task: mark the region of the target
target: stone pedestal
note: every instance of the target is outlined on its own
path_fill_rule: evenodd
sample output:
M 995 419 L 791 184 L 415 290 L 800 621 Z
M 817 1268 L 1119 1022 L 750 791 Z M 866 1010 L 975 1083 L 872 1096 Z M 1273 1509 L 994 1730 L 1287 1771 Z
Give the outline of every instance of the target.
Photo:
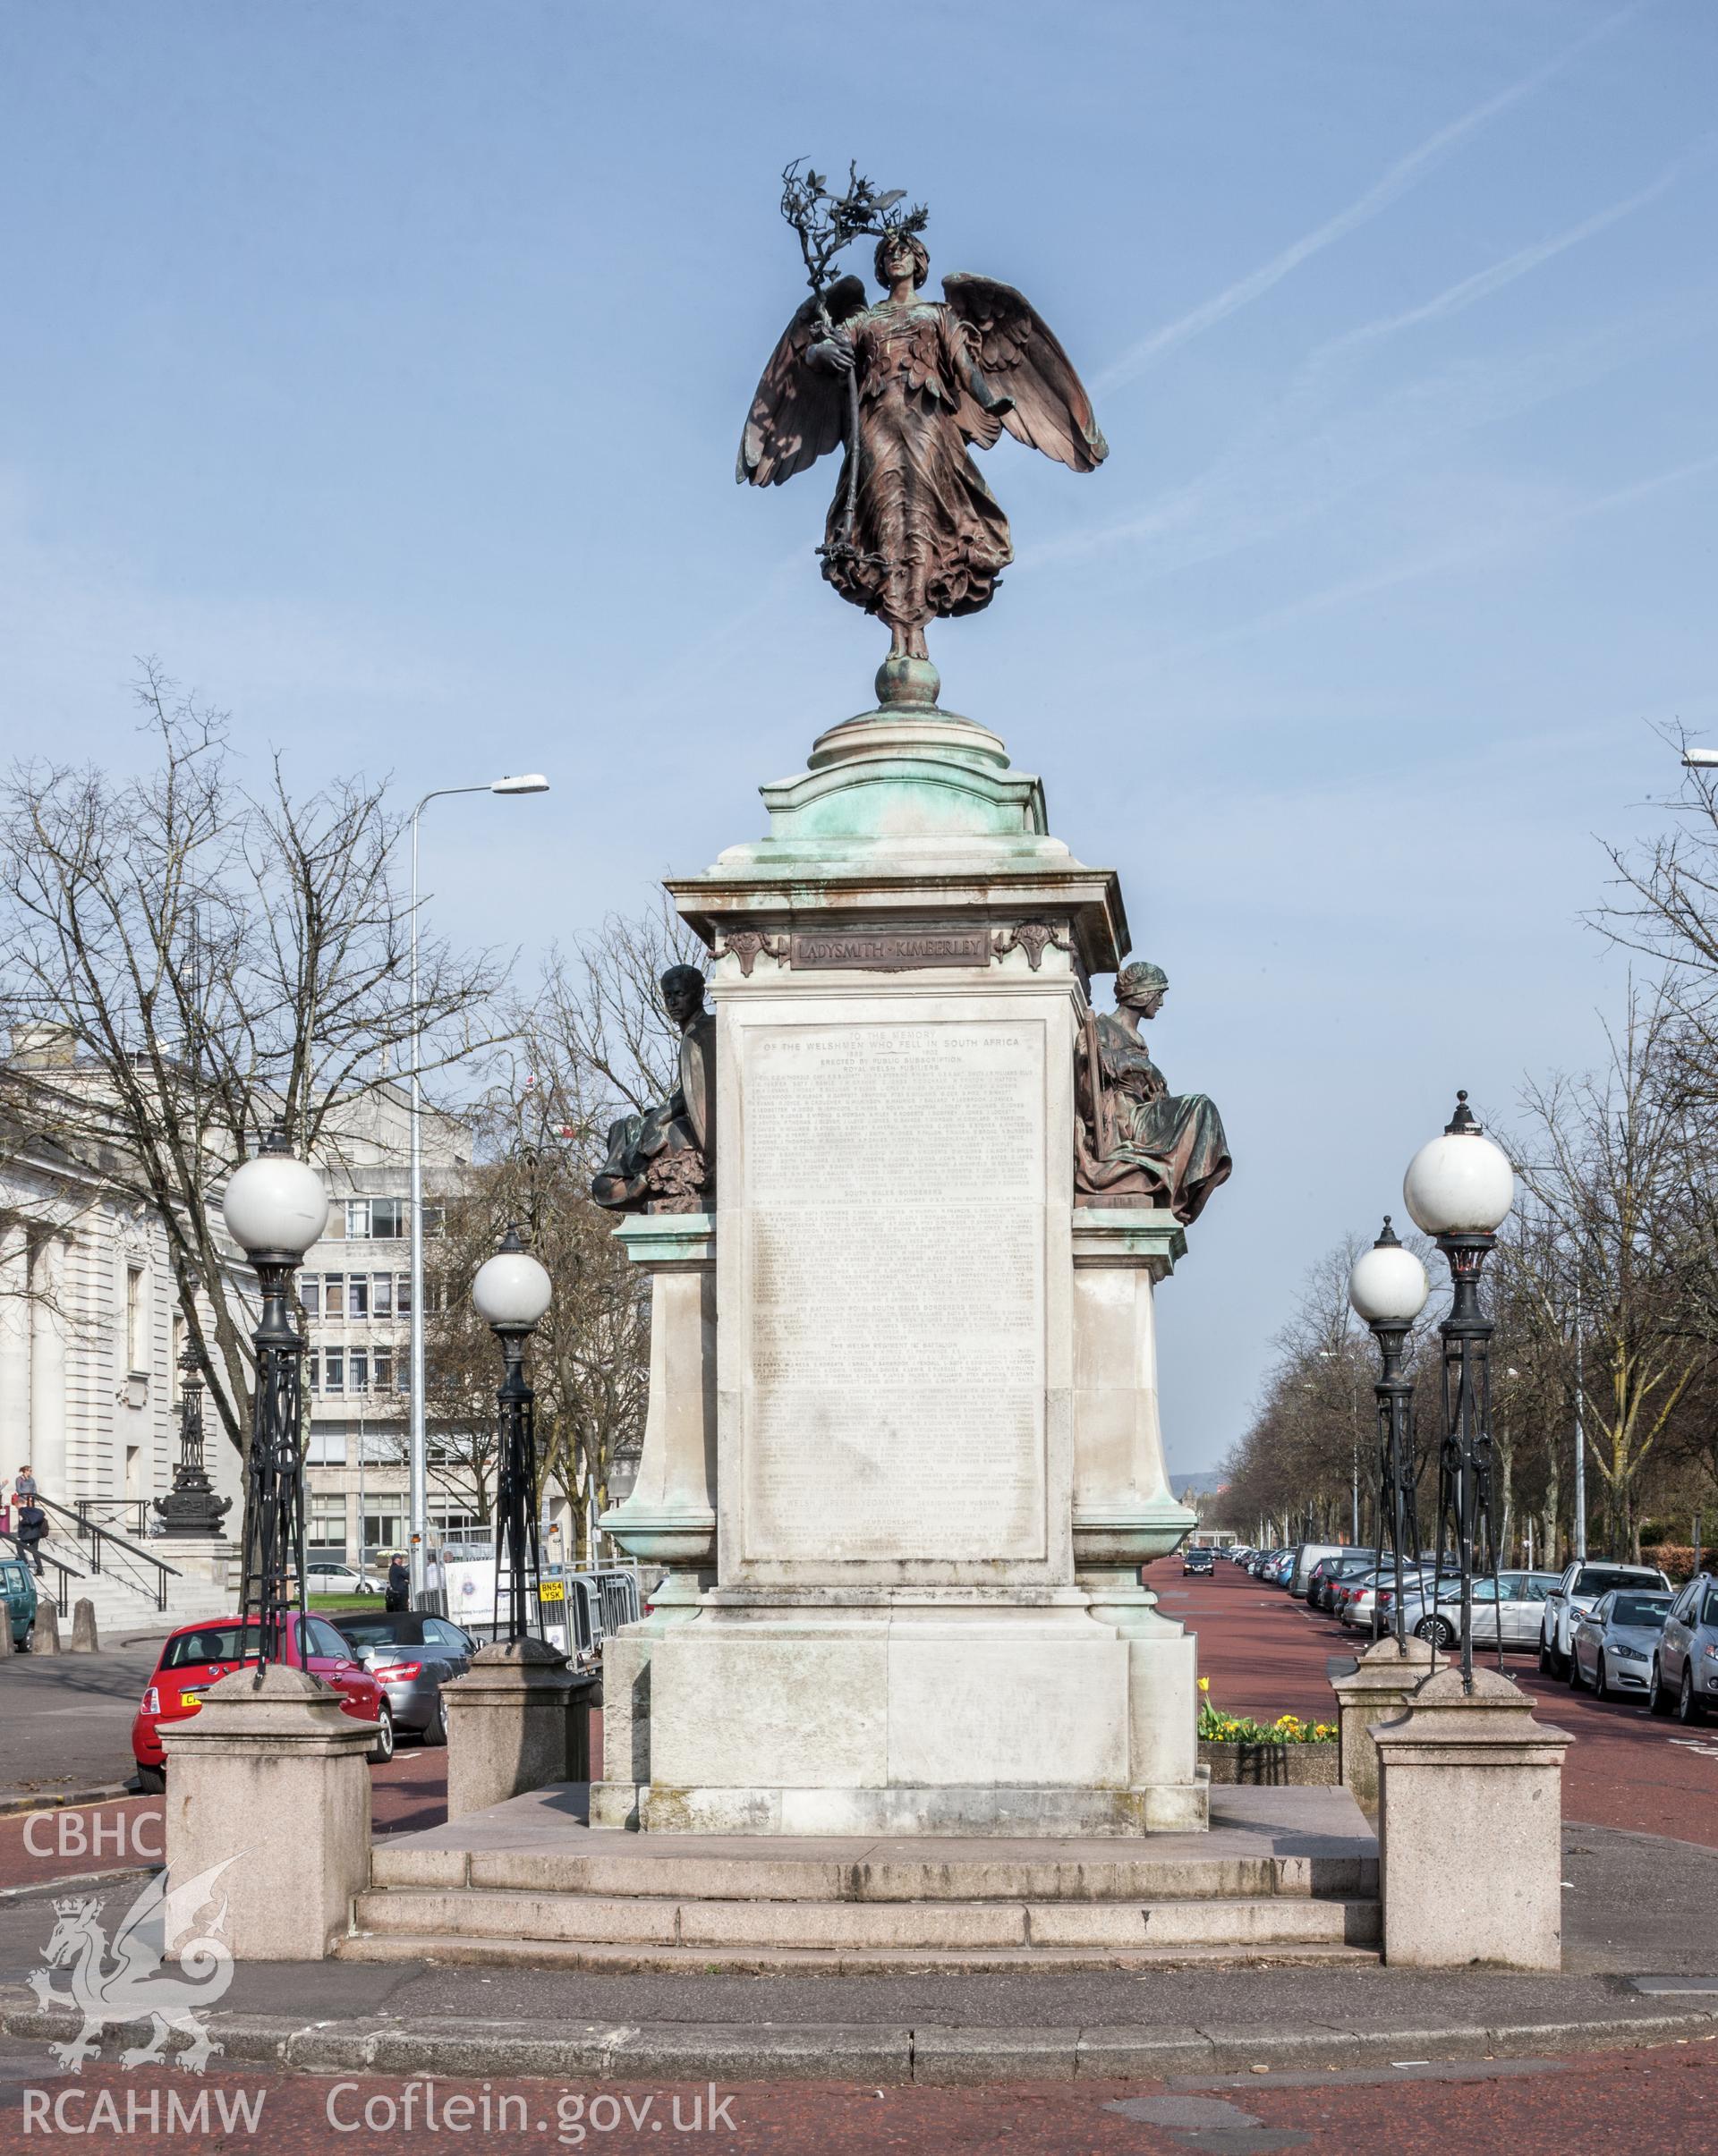
M 530 1638 L 515 1642 L 498 1642 L 483 1647 L 464 1676 L 445 1688 L 447 1714 L 447 1809 L 449 1820 L 495 1804 L 523 1793 L 575 1778 L 569 1757 L 573 1715 L 588 1704 L 595 1680 L 574 1676 L 564 1655 L 540 1640 Z
M 817 742 L 806 773 L 764 788 L 771 834 L 668 889 L 717 955 L 710 983 L 718 1019 L 717 1578 L 686 1619 L 663 1627 L 650 1651 L 647 1829 L 771 1833 L 1121 1833 L 1203 1820 L 1203 1787 L 1194 1773 L 1191 1648 L 1136 1588 L 1137 1563 L 1180 1538 L 1156 1454 L 1150 1270 L 1174 1254 L 1174 1228 L 1083 1229 L 1073 1202 L 1075 1047 L 1091 974 L 1113 971 L 1127 939 L 1115 875 L 1082 866 L 1048 833 L 1039 782 L 1012 771 L 998 737 L 949 713 L 891 709 L 846 722 Z M 1092 1256 L 1093 1294 L 1076 1286 L 1076 1248 Z M 1077 1372 L 1081 1333 L 1093 1335 L 1089 1387 Z
M 1556 1971 L 1561 1965 L 1561 1775 L 1569 1734 L 1533 1720 L 1529 1697 L 1496 1671 L 1476 1668 L 1468 1693 L 1458 1668 L 1446 1666 L 1419 1685 L 1404 1714 L 1371 1730 L 1380 1766 L 1379 1835 L 1385 1960 L 1393 1966 L 1459 1967 L 1476 1964 Z
M 220 1931 L 238 1960 L 320 1960 L 349 1926 L 353 1897 L 368 1884 L 370 1839 L 370 1780 L 366 1757 L 375 1729 L 344 1714 L 338 1692 L 302 1670 L 270 1665 L 259 1679 L 254 1668 L 236 1671 L 209 1687 L 196 1718 L 162 1729 L 166 1755 L 166 1856 L 174 1887 L 225 1865 L 210 1893 L 228 1905 Z M 181 1929 L 165 1943 L 169 1955 L 183 1941 L 211 1929 L 186 1909 Z
M 636 1482 L 625 1501 L 601 1515 L 599 1524 L 643 1565 L 667 1568 L 651 1595 L 651 1616 L 607 1637 L 603 1648 L 604 1780 L 591 1787 L 591 1819 L 592 1826 L 636 1827 L 651 1781 L 651 1661 L 655 1642 L 668 1627 L 696 1614 L 702 1590 L 714 1583 L 716 1549 L 717 1405 L 715 1218 L 701 1213 L 639 1216 L 622 1220 L 616 1232 L 630 1260 L 647 1269 L 651 1283 L 651 1338 L 649 1405 Z
M 1370 1809 L 1377 1804 L 1379 1784 L 1378 1753 L 1370 1735 L 1374 1725 L 1398 1718 L 1431 1671 L 1433 1651 L 1429 1642 L 1409 1635 L 1400 1649 L 1392 1634 L 1387 1634 L 1369 1645 L 1352 1671 L 1331 1681 L 1338 1702 L 1339 1744 L 1342 1783 L 1359 1804 Z

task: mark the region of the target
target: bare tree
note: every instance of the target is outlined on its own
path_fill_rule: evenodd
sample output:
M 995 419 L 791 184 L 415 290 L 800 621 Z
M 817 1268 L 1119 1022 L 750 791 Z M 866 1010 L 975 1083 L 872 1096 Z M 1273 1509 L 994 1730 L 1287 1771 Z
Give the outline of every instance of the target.
M 224 1430 L 242 1454 L 248 1439 L 251 1357 L 242 1287 L 231 1269 L 216 1204 L 224 1177 L 276 1122 L 308 1152 L 338 1155 L 344 1112 L 385 1080 L 389 1057 L 421 1031 L 425 1069 L 437 1069 L 498 1037 L 488 1017 L 499 977 L 489 955 L 460 955 L 438 938 L 421 938 L 419 1003 L 409 997 L 410 907 L 395 891 L 391 847 L 399 826 L 379 783 L 344 779 L 301 801 L 291 794 L 277 760 L 256 795 L 237 782 L 226 716 L 180 690 L 148 660 L 135 692 L 156 754 L 155 768 L 130 782 L 44 761 L 14 765 L 0 800 L 0 1016 L 11 1032 L 5 1104 L 10 1117 L 158 1218 L 166 1232 L 185 1326 Z M 64 1057 L 20 1054 L 47 1039 L 68 1044 Z

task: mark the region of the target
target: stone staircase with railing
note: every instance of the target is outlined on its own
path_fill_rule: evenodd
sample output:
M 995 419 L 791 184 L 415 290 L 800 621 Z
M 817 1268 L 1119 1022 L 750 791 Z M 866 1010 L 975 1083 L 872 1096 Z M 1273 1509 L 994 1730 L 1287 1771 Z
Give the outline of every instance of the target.
M 57 1600 L 63 1585 L 66 1609 L 61 1629 L 66 1633 L 76 1601 L 87 1599 L 93 1606 L 99 1638 L 106 1643 L 132 1634 L 163 1633 L 186 1623 L 232 1614 L 237 1609 L 237 1590 L 231 1578 L 231 1550 L 225 1541 L 175 1542 L 165 1539 L 149 1548 L 94 1520 L 82 1521 L 70 1509 L 43 1499 L 51 1526 L 40 1549 L 46 1570 L 38 1591 Z

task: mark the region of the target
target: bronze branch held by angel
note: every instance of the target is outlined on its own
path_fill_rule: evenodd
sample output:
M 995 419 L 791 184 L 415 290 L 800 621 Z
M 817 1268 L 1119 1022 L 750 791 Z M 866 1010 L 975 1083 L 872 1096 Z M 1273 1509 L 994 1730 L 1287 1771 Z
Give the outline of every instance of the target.
M 1058 339 L 1019 292 L 987 277 L 954 272 L 942 279 L 943 301 L 922 298 L 930 258 L 915 230 L 885 229 L 875 248 L 874 272 L 887 296 L 869 304 L 861 278 L 848 274 L 797 310 L 764 369 L 744 433 L 736 477 L 757 486 L 781 484 L 843 443 L 846 453 L 826 526 L 822 573 L 841 596 L 889 624 L 892 660 L 926 660 L 925 624 L 983 609 L 1012 554 L 1008 522 L 968 451 L 993 446 L 1003 430 L 1079 472 L 1092 472 L 1109 453 L 1087 395 Z

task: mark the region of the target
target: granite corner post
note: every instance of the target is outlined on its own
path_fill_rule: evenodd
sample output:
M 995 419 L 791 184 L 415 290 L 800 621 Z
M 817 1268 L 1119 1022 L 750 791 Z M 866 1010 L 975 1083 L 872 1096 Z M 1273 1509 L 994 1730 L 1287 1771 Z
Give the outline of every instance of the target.
M 1399 1646 L 1392 1632 L 1368 1644 L 1352 1669 L 1330 1680 L 1338 1702 L 1339 1747 L 1341 1783 L 1364 1808 L 1374 1808 L 1379 1797 L 1379 1753 L 1371 1734 L 1375 1725 L 1399 1718 L 1432 1670 L 1433 1651 L 1429 1642 L 1409 1634 Z
M 370 1883 L 370 1787 L 367 1758 L 376 1730 L 345 1714 L 341 1693 L 302 1670 L 271 1665 L 240 1668 L 209 1686 L 193 1719 L 166 1725 L 161 1733 L 169 1764 L 166 1804 L 166 1855 L 170 1880 L 181 1888 L 203 1872 L 213 1873 L 208 1900 L 227 1904 L 219 1931 L 236 1960 L 311 1961 L 327 1958 L 335 1941 L 350 1929 L 353 1897 Z M 169 1954 L 208 1930 L 191 1908 L 163 1948 Z
M 588 1704 L 596 1679 L 573 1674 L 563 1653 L 540 1638 L 526 1636 L 516 1641 L 491 1642 L 481 1649 L 464 1674 L 445 1690 L 447 1716 L 447 1814 L 449 1821 L 524 1793 L 576 1778 L 580 1763 L 574 1717 Z
M 630 1260 L 646 1269 L 651 1280 L 651 1353 L 648 1406 L 637 1481 L 626 1500 L 600 1516 L 599 1525 L 642 1564 L 664 1567 L 647 1617 L 607 1636 L 603 1649 L 603 1779 L 591 1787 L 590 1817 L 592 1827 L 636 1828 L 649 1802 L 651 1778 L 651 1661 L 661 1634 L 696 1615 L 702 1595 L 716 1577 L 717 1389 L 716 1215 L 702 1213 L 629 1216 L 614 1231 Z
M 1445 1666 L 1420 1685 L 1401 1716 L 1371 1728 L 1380 1768 L 1379 1838 L 1385 1962 L 1397 1966 L 1450 1969 L 1476 1965 L 1552 1972 L 1561 1967 L 1561 1770 L 1569 1735 L 1534 1719 L 1530 1697 L 1493 1669 L 1476 1668 L 1469 1691 L 1458 1667 Z

